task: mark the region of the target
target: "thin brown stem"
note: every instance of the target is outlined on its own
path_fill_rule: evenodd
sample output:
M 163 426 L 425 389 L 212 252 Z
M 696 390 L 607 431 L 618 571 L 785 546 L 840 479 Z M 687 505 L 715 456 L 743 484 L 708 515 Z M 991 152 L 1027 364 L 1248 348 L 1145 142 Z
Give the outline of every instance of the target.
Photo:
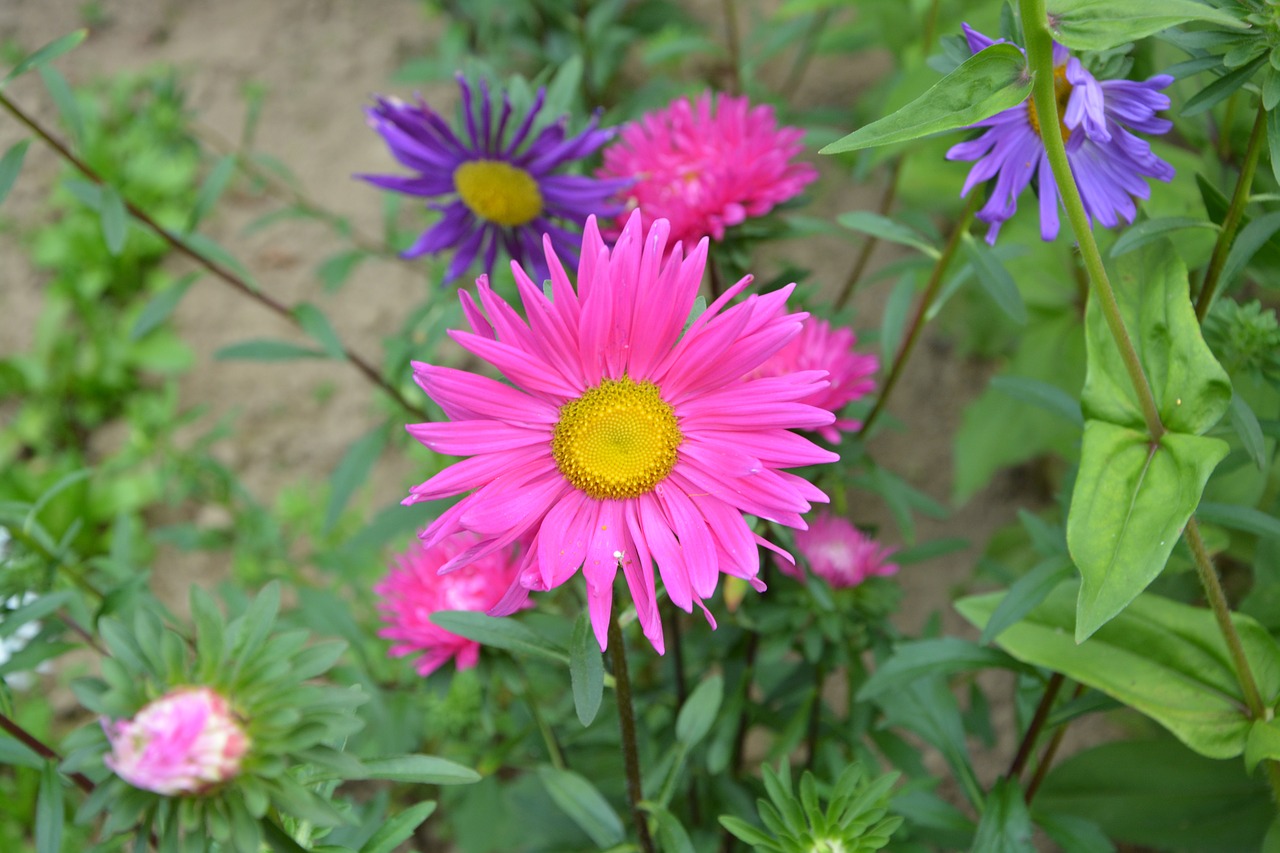
M 0 713 L 0 728 L 35 752 L 43 758 L 57 762 L 61 762 L 62 758 L 55 750 L 45 744 L 15 721 Z M 63 773 L 85 793 L 92 793 L 95 788 L 94 783 L 86 776 L 78 772 Z
M 1065 679 L 1061 673 L 1055 672 L 1050 679 L 1007 772 L 1005 778 L 1017 779 L 1022 773 L 1033 752 L 1036 742 L 1042 730 Z
M 1068 723 L 1064 722 L 1056 728 L 1049 743 L 1044 750 L 1034 773 L 1024 793 L 1024 800 L 1029 806 L 1050 768 L 1067 730 Z M 1083 692 L 1086 687 L 1082 684 L 1077 684 L 1072 698 L 1078 698 Z
M 879 238 L 869 234 L 863 242 L 853 266 L 834 305 L 834 309 L 838 311 L 846 305 L 864 274 L 874 250 L 879 243 Z M 898 191 L 904 158 L 900 155 L 893 160 L 890 170 L 888 181 L 881 195 L 877 208 L 878 215 L 886 216 L 892 208 Z
M 710 280 L 711 298 L 710 302 L 719 298 L 724 291 L 724 285 L 723 278 L 717 258 L 713 252 L 709 252 L 708 257 L 708 267 Z
M 643 797 L 641 782 L 637 737 L 629 673 L 623 636 L 617 619 L 616 610 L 611 610 L 608 632 L 608 642 L 615 682 L 615 697 L 618 711 L 628 796 L 639 847 L 642 853 L 656 853 L 645 816 L 639 805 Z
M 979 194 L 973 193 L 953 229 L 945 247 L 935 264 L 925 291 L 918 303 L 906 336 L 899 347 L 877 400 L 859 430 L 858 435 L 865 436 L 884 408 L 901 375 L 906 363 L 916 344 L 922 330 L 927 313 L 938 293 L 944 276 L 955 254 L 962 236 L 967 232 L 979 202 Z
M 722 0 L 722 6 L 725 30 L 726 44 L 730 69 L 730 80 L 728 90 L 730 94 L 737 95 L 742 92 L 741 67 L 741 54 L 736 3 L 735 0 Z
M 832 16 L 832 10 L 828 8 L 815 13 L 796 47 L 792 64 L 784 80 L 782 92 L 793 93 L 798 89 L 816 53 L 816 42 Z
M 300 327 L 298 320 L 289 306 L 256 289 L 236 273 L 194 248 L 181 237 L 162 226 L 147 213 L 125 199 L 124 205 L 129 214 L 175 250 L 182 254 L 242 295 L 256 302 L 296 326 Z M 0 91 L 0 105 L 90 181 L 101 186 L 107 186 L 105 179 L 76 155 L 47 129 Z M 349 348 L 343 346 L 344 357 L 370 382 L 379 388 L 406 410 L 424 419 L 429 418 L 426 410 L 411 403 L 399 390 L 384 379 L 373 365 Z

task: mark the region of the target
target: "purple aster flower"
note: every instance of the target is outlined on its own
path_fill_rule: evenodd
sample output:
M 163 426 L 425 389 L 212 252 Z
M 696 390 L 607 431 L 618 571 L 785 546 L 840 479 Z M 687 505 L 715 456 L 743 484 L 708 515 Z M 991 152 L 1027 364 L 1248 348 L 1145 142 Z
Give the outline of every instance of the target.
M 588 215 L 612 216 L 622 209 L 609 198 L 630 184 L 630 180 L 604 180 L 563 173 L 565 165 L 589 156 L 614 136 L 613 129 L 599 129 L 597 114 L 577 136 L 567 137 L 565 115 L 533 136 L 532 130 L 546 97 L 542 88 L 521 124 L 511 130 L 512 105 L 505 92 L 495 126 L 494 105 L 486 81 L 480 80 L 478 99 L 462 75 L 457 75 L 465 119 L 465 135 L 455 134 L 444 119 L 421 100 L 412 105 L 395 98 L 381 98 L 366 111 L 369 125 L 382 135 L 396 160 L 419 174 L 410 177 L 366 174 L 356 176 L 385 189 L 428 198 L 446 197 L 427 205 L 444 216 L 402 254 L 407 259 L 454 249 L 454 255 L 445 275 L 446 285 L 461 276 L 480 254 L 487 274 L 492 274 L 499 248 L 542 281 L 549 277 L 542 250 L 542 234 L 549 235 L 558 254 L 576 258 L 581 240 L 579 232 Z
M 1130 130 L 1163 135 L 1172 123 L 1155 115 L 1170 106 L 1169 98 L 1159 92 L 1174 80 L 1170 75 L 1156 75 L 1143 82 L 1120 80 L 1097 81 L 1063 46 L 1054 43 L 1054 80 L 1060 131 L 1087 216 L 1109 228 L 1136 218 L 1135 198 L 1147 199 L 1150 192 L 1145 177 L 1169 182 L 1175 173 L 1173 167 L 1155 155 L 1148 144 Z M 995 187 L 976 217 L 990 224 L 986 240 L 993 245 L 1002 224 L 1015 213 L 1017 197 L 1036 176 L 1043 240 L 1055 240 L 1059 229 L 1059 194 L 1044 147 L 1031 97 L 1024 102 L 973 125 L 986 128 L 982 135 L 952 147 L 946 155 L 949 160 L 977 161 L 967 177 L 961 196 L 965 196 L 978 184 L 995 177 Z M 963 24 L 971 52 L 976 53 L 996 42 Z

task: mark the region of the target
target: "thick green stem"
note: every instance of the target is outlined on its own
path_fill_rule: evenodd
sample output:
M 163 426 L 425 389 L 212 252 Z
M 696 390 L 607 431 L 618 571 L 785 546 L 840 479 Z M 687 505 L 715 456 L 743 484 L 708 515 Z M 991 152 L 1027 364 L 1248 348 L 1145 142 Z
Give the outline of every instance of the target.
M 918 304 L 905 338 L 899 347 L 877 400 L 859 430 L 858 435 L 865 436 L 884 408 L 921 333 L 927 313 L 938 293 L 944 276 L 956 252 L 962 237 L 967 231 L 980 201 L 978 194 L 973 192 L 960 218 L 956 223 L 945 247 L 935 264 L 925 291 Z
M 649 832 L 646 818 L 639 805 L 643 798 L 635 721 L 625 646 L 615 609 L 611 612 L 608 633 L 608 644 L 612 662 L 615 681 L 615 697 L 618 711 L 628 795 L 639 846 L 641 853 L 655 853 L 655 848 Z
M 1253 179 L 1265 137 L 1266 113 L 1260 101 L 1235 189 L 1215 244 L 1195 306 L 1197 318 L 1202 321 L 1210 308 L 1220 283 L 1220 277 L 1235 238 L 1247 204 Z
M 1056 184 L 1093 285 L 1093 294 L 1098 300 L 1107 324 L 1135 390 L 1151 440 L 1156 443 L 1165 432 L 1154 397 L 1135 348 L 1124 324 L 1067 157 L 1064 141 L 1059 133 L 1048 133 L 1041 136 Z M 1060 124 L 1054 83 L 1053 42 L 1048 28 L 1044 0 L 1019 0 L 1030 70 L 1033 76 L 1033 99 L 1039 128 L 1058 128 Z

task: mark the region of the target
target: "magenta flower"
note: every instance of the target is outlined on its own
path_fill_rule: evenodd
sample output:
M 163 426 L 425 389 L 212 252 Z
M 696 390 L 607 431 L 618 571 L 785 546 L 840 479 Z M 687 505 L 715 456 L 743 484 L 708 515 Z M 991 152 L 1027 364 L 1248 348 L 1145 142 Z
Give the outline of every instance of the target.
M 516 265 L 511 265 L 528 321 L 492 291 L 485 277 L 477 281 L 478 302 L 459 291 L 472 331 L 449 332 L 461 347 L 494 365 L 512 384 L 451 368 L 414 363 L 415 379 L 451 420 L 409 426 L 410 433 L 436 452 L 468 456 L 413 489 L 405 504 L 470 493 L 439 516 L 422 534 L 429 548 L 460 531 L 475 532 L 479 542 L 446 563 L 442 571 L 469 563 L 531 535 L 516 582 L 491 613 L 509 613 L 533 591 L 559 587 L 582 569 L 593 628 L 604 649 L 616 571 L 623 572 L 645 634 L 660 653 L 664 649 L 655 589 L 654 564 L 671 601 L 687 612 L 714 593 L 721 572 L 743 578 L 760 590 L 758 543 L 773 547 L 750 529 L 744 513 L 800 529 L 811 501 L 827 501 L 825 493 L 784 468 L 834 461 L 839 457 L 788 431 L 832 424 L 833 414 L 801 401 L 827 385 L 820 370 L 743 380 L 800 332 L 803 313 L 787 313 L 786 301 L 795 285 L 729 305 L 751 283 L 748 275 L 685 327 L 703 276 L 708 244 L 702 239 L 686 260 L 679 243 L 668 252 L 669 223 L 659 219 L 644 236 L 638 212 L 629 219 L 612 251 L 604 244 L 593 217 L 587 221 L 575 290 L 548 240 L 543 240 L 552 277 L 549 296 Z
M 647 224 L 661 217 L 670 223 L 670 238 L 689 247 L 706 235 L 717 241 L 723 240 L 727 228 L 768 213 L 773 207 L 798 195 L 818 174 L 809 164 L 790 162 L 802 149 L 803 130 L 777 126 L 773 108 L 767 105 L 751 106 L 747 98 L 718 94 L 713 109 L 711 92 L 705 92 L 693 104 L 686 98 L 676 99 L 667 108 L 648 113 L 621 129 L 618 142 L 605 149 L 601 177 L 636 181 L 623 193 L 629 208 L 640 208 Z
M 242 758 L 249 748 L 249 739 L 235 717 L 226 699 L 208 687 L 183 687 L 172 691 L 144 706 L 132 719 L 113 722 L 103 721 L 103 727 L 111 746 L 111 752 L 103 758 L 105 765 L 132 786 L 167 796 L 199 795 L 238 775 Z
M 1169 182 L 1175 173 L 1173 167 L 1155 155 L 1147 142 L 1134 135 L 1130 129 L 1152 134 L 1163 134 L 1173 126 L 1170 121 L 1156 117 L 1156 112 L 1170 107 L 1169 98 L 1159 92 L 1174 80 L 1170 75 L 1156 75 L 1145 81 L 1112 80 L 1098 81 L 1063 46 L 1054 43 L 1054 79 L 1061 133 L 1088 218 L 1109 227 L 1136 219 L 1135 198 L 1146 199 L 1150 193 L 1145 177 Z M 1027 102 L 1003 111 L 973 126 L 987 128 L 980 136 L 952 147 L 945 156 L 952 160 L 975 161 L 960 195 L 965 196 L 978 184 L 995 177 L 995 188 L 976 217 L 990 224 L 986 240 L 993 245 L 1002 224 L 1014 214 L 1018 195 L 1037 177 L 1042 239 L 1055 240 L 1059 229 L 1059 195 L 1040 134 L 1031 98 Z M 976 53 L 996 42 L 964 24 L 964 29 L 971 52 Z
M 829 385 L 801 401 L 836 414 L 848 404 L 862 398 L 874 390 L 876 384 L 872 378 L 879 368 L 879 358 L 873 354 L 855 352 L 856 336 L 847 326 L 834 328 L 825 320 L 810 318 L 804 322 L 801 333 L 764 364 L 755 374 L 761 376 L 773 376 L 807 370 L 824 370 L 828 372 Z M 862 425 L 856 420 L 838 419 L 832 424 L 820 427 L 816 431 L 830 443 L 838 443 L 842 432 L 856 430 Z
M 620 207 L 609 199 L 630 182 L 606 181 L 565 173 L 569 165 L 588 156 L 613 137 L 613 129 L 598 129 L 595 116 L 581 133 L 567 138 L 565 115 L 533 135 L 532 131 L 546 97 L 543 89 L 518 125 L 511 124 L 512 106 L 505 93 L 495 122 L 495 106 L 485 81 L 480 82 L 478 99 L 462 75 L 458 76 L 465 116 L 465 134 L 455 134 L 446 121 L 422 101 L 411 105 L 394 98 L 380 98 L 367 112 L 369 125 L 383 137 L 395 159 L 418 174 L 408 177 L 393 175 L 357 175 L 378 187 L 415 196 L 444 199 L 427 206 L 444 214 L 438 223 L 426 231 L 403 255 L 408 258 L 454 250 L 444 281 L 446 285 L 461 276 L 479 255 L 487 275 L 492 273 L 499 249 L 521 264 L 531 264 L 538 282 L 546 277 L 540 254 L 542 234 L 549 234 L 560 253 L 573 256 L 580 242 L 577 232 L 589 214 L 613 215 Z
M 494 550 L 443 574 L 439 570 L 480 541 L 473 533 L 440 540 L 429 548 L 417 543 L 397 559 L 397 564 L 373 589 L 380 597 L 378 608 L 386 627 L 379 631 L 379 636 L 394 641 L 389 653 L 393 658 L 420 653 L 416 663 L 418 673 L 426 677 L 452 658 L 458 671 L 476 666 L 481 645 L 437 626 L 429 618 L 436 612 L 449 610 L 486 611 L 499 601 L 515 579 L 516 567 L 510 556 L 510 549 Z
M 848 519 L 823 512 L 813 518 L 808 529 L 795 533 L 795 547 L 807 562 L 811 571 L 834 588 L 858 586 L 870 577 L 894 575 L 899 569 L 898 565 L 886 562 L 896 549 L 881 546 L 859 530 Z M 785 573 L 804 578 L 797 568 L 779 562 L 780 566 Z

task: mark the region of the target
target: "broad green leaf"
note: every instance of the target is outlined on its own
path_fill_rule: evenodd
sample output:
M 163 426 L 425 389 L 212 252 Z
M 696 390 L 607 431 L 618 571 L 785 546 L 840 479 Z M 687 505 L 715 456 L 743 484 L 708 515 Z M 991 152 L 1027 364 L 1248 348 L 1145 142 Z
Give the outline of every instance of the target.
M 1267 721 L 1259 720 L 1254 721 L 1247 740 L 1244 755 L 1247 773 L 1253 773 L 1258 763 L 1263 760 L 1280 760 L 1280 719 L 1273 719 Z
M 344 359 L 346 354 L 343 344 L 326 315 L 317 307 L 309 303 L 302 303 L 294 308 L 293 313 L 303 330 L 314 340 L 319 343 L 324 351 L 329 357 L 337 359 Z
M 1036 847 L 1032 844 L 1033 826 L 1021 789 L 1016 781 L 1008 778 L 1000 778 L 986 799 L 971 849 L 988 853 L 1034 853 Z
M 1201 757 L 1170 738 L 1146 740 L 1123 740 L 1096 747 L 1065 759 L 1051 770 L 1035 801 L 1035 812 L 1073 815 L 1094 822 L 1112 839 L 1146 849 L 1232 853 L 1239 851 L 1257 851 L 1275 811 L 1262 780 L 1245 776 L 1239 764 Z
M 21 170 L 27 150 L 30 144 L 31 139 L 25 138 L 11 146 L 0 159 L 0 203 L 6 198 L 18 176 Z
M 1047 557 L 1012 584 L 984 626 L 980 639 L 983 644 L 990 643 L 1004 630 L 1019 621 L 1041 603 L 1050 592 L 1063 582 L 1069 580 L 1074 573 L 1074 565 L 1064 556 Z
M 538 778 L 552 799 L 597 846 L 603 849 L 620 843 L 624 837 L 624 829 L 620 818 L 609 803 L 590 781 L 576 773 L 547 766 L 540 766 L 537 771 Z
M 589 726 L 596 716 L 602 700 L 603 686 L 603 656 L 591 630 L 589 619 L 585 611 L 576 620 L 570 643 L 570 674 L 576 714 L 582 726 Z
M 718 672 L 706 678 L 692 691 L 678 714 L 675 727 L 676 740 L 687 749 L 690 749 L 703 739 L 710 730 L 715 720 L 723 698 L 723 677 Z
M 1164 217 L 1143 221 L 1126 228 L 1112 246 L 1109 254 L 1111 258 L 1116 258 L 1156 241 L 1176 231 L 1194 228 L 1203 228 L 1219 230 L 1219 226 L 1214 223 L 1200 218 L 1184 217 Z
M 896 243 L 914 248 L 935 259 L 940 258 L 940 251 L 923 236 L 911 228 L 889 218 L 870 211 L 855 211 L 841 214 L 836 217 L 838 223 L 852 230 L 867 234 L 878 239 Z
M 420 784 L 450 785 L 459 784 L 471 784 L 480 780 L 482 776 L 472 769 L 440 757 L 425 755 L 408 755 L 388 758 L 364 759 L 364 779 L 379 779 Z
M 1013 44 L 1002 43 L 993 45 L 968 58 L 957 68 L 915 100 L 888 116 L 865 126 L 820 150 L 819 154 L 832 154 L 906 141 L 944 131 L 966 127 L 1025 101 L 1031 90 L 1031 81 L 1023 52 Z
M 979 284 L 986 293 L 1007 316 L 1016 323 L 1020 325 L 1027 323 L 1027 312 L 1020 293 L 1013 278 L 990 247 L 966 233 L 963 238 L 964 250 L 972 265 Z
M 1212 758 L 1230 758 L 1242 754 L 1251 725 L 1229 652 L 1212 612 L 1144 593 L 1082 645 L 1074 642 L 1076 583 L 1062 584 L 1020 622 L 1004 630 L 995 641 L 1015 658 L 1036 666 L 1046 667 L 1102 692 L 1154 719 L 1194 750 Z M 1265 629 L 1249 616 L 1232 615 L 1265 703 L 1272 706 L 1280 696 L 1280 647 Z M 969 597 L 956 602 L 956 609 L 973 624 L 983 628 L 1000 603 L 1003 592 Z
M 365 482 L 387 443 L 388 431 L 385 424 L 379 424 L 352 444 L 345 453 L 330 477 L 330 494 L 322 528 L 325 533 L 331 532 L 353 493 Z
M 55 762 L 49 761 L 42 767 L 36 805 L 35 828 L 36 853 L 59 853 L 62 849 L 62 838 L 65 821 L 64 804 L 64 791 L 60 775 Z
M 1230 447 L 1218 439 L 1167 432 L 1154 447 L 1145 432 L 1093 419 L 1085 424 L 1080 465 L 1067 522 L 1067 537 L 1070 553 L 1083 578 L 1075 637 L 1081 643 L 1129 604 L 1161 573 L 1188 519 L 1195 510 L 1210 474 Z
M 1058 42 L 1074 50 L 1104 51 L 1190 21 L 1206 21 L 1219 26 L 1243 29 L 1247 26 L 1231 14 L 1195 0 L 1048 0 L 1047 5 L 1051 31 Z
M 116 189 L 108 183 L 101 186 L 101 200 L 100 215 L 105 244 L 111 255 L 118 255 L 123 249 L 127 233 L 128 217 L 124 202 Z
M 258 339 L 225 346 L 214 353 L 215 360 L 235 360 L 278 361 L 305 358 L 327 358 L 328 354 L 323 351 L 286 341 Z
M 1114 265 L 1113 283 L 1120 311 L 1151 386 L 1163 425 L 1173 432 L 1200 435 L 1218 422 L 1228 407 L 1232 392 L 1228 377 L 1205 344 L 1190 301 L 1187 271 L 1177 254 L 1162 244 L 1127 254 Z M 1086 313 L 1087 373 L 1081 400 L 1085 416 L 1145 431 L 1145 421 L 1119 351 L 1115 345 L 1098 300 L 1091 297 Z
M 32 70 L 40 67 L 75 48 L 88 36 L 88 30 L 81 28 L 44 45 L 18 62 L 10 72 L 0 82 L 0 88 L 14 79 Z
M 190 287 L 200 276 L 200 272 L 191 272 L 171 284 L 151 299 L 140 312 L 130 332 L 131 340 L 138 341 L 169 318 Z
M 400 844 L 410 839 L 417 828 L 434 812 L 436 805 L 435 801 L 423 801 L 407 808 L 385 822 L 361 847 L 359 853 L 393 853 Z
M 1207 522 L 1253 534 L 1260 537 L 1280 539 L 1280 519 L 1250 507 L 1206 502 L 1200 505 L 1196 511 L 1197 517 Z
M 540 636 L 513 619 L 492 617 L 482 613 L 469 611 L 440 611 L 431 615 L 431 621 L 441 628 L 486 646 L 543 657 L 567 665 L 569 661 L 568 655 L 563 648 Z
M 920 678 L 933 675 L 950 675 L 956 673 L 988 668 L 1023 669 L 1019 663 L 1002 652 L 955 637 L 943 637 L 898 643 L 892 656 L 879 666 L 858 692 L 858 698 L 866 700 L 894 690 L 899 690 Z

